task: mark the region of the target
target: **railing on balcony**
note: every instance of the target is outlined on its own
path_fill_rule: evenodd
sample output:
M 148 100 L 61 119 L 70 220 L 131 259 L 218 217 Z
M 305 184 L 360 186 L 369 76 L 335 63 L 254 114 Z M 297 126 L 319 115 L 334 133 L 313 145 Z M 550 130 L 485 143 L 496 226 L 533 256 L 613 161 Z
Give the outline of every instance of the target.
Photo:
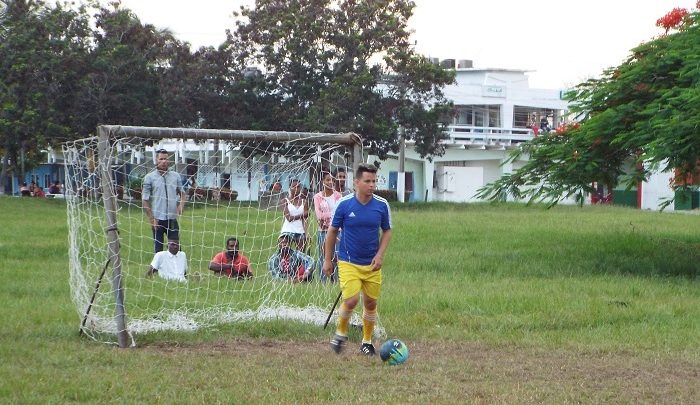
M 448 125 L 446 132 L 450 138 L 445 142 L 460 146 L 485 149 L 488 148 L 505 148 L 514 147 L 523 142 L 531 140 L 535 135 L 532 129 L 528 128 L 481 127 L 465 125 Z

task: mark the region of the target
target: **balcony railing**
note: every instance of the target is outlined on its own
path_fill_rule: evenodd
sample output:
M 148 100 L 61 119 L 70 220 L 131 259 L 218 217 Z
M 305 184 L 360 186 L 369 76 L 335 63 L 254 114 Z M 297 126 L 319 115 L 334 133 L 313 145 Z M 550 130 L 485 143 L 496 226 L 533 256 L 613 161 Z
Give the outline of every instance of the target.
M 482 149 L 498 149 L 513 148 L 520 143 L 531 140 L 534 136 L 534 132 L 529 128 L 480 127 L 465 125 L 449 125 L 446 131 L 449 136 L 447 143 L 467 148 Z

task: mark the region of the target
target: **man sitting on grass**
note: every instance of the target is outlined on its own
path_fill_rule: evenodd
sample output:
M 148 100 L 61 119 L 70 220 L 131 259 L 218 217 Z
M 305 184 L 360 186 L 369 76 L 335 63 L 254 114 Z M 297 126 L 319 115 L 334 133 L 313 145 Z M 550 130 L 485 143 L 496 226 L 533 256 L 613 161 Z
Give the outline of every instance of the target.
M 185 252 L 180 251 L 179 239 L 169 239 L 168 240 L 168 250 L 156 253 L 146 274 L 147 277 L 152 277 L 153 273 L 157 273 L 163 279 L 183 282 L 187 282 L 187 260 Z
M 55 181 L 49 188 L 49 190 L 48 190 L 50 194 L 61 194 L 61 188 L 58 181 Z
M 290 246 L 291 236 L 287 234 L 281 234 L 278 240 L 278 251 L 271 256 L 268 261 L 268 270 L 274 279 L 287 280 L 294 282 L 300 282 L 311 281 L 314 266 L 314 262 L 313 258 L 299 251 L 294 249 Z
M 215 255 L 209 265 L 209 269 L 220 275 L 224 275 L 230 278 L 244 279 L 252 277 L 253 275 L 248 258 L 239 252 L 239 243 L 236 237 L 232 237 L 226 240 L 226 250 Z

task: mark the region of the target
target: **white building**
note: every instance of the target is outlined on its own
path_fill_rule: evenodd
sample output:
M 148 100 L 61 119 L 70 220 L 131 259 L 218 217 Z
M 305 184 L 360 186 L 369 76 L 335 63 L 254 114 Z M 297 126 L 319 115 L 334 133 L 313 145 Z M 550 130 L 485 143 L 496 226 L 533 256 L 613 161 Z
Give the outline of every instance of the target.
M 405 168 L 406 201 L 440 201 L 467 202 L 478 201 L 474 196 L 479 188 L 520 167 L 523 161 L 501 166 L 510 153 L 519 143 L 532 139 L 543 125 L 554 128 L 563 122 L 568 104 L 562 99 L 563 89 L 534 89 L 529 87 L 526 70 L 473 68 L 470 61 L 459 61 L 456 70 L 456 83 L 445 88 L 445 96 L 453 101 L 457 113 L 448 129 L 449 139 L 445 141 L 446 151 L 443 156 L 433 157 L 432 161 L 420 158 L 408 142 L 405 153 Z M 381 162 L 378 188 L 397 189 L 399 164 L 397 155 Z M 454 67 L 454 60 L 445 60 L 443 66 Z M 372 161 L 377 158 L 370 156 L 368 160 Z
M 422 160 L 412 147 L 410 142 L 406 144 L 404 161 L 406 201 L 431 201 L 476 202 L 475 194 L 479 188 L 523 166 L 525 160 L 504 164 L 511 151 L 520 143 L 532 139 L 545 125 L 553 129 L 567 120 L 567 103 L 562 97 L 565 89 L 537 89 L 529 88 L 527 70 L 488 68 L 472 68 L 472 61 L 462 60 L 456 64 L 456 83 L 445 88 L 445 96 L 454 102 L 457 113 L 448 129 L 448 138 L 445 142 L 446 150 L 445 155 Z M 646 181 L 629 190 L 622 184 L 612 192 L 612 200 L 614 204 L 654 210 L 664 201 L 674 197 L 674 191 L 670 186 L 674 174 L 667 172 L 655 172 Z M 398 190 L 400 181 L 398 174 L 400 166 L 398 156 L 394 155 L 381 163 L 378 188 Z M 689 198 L 678 198 L 666 210 L 700 208 L 700 192 L 686 193 Z M 449 69 L 455 67 L 454 60 L 444 60 L 441 64 Z M 377 156 L 369 156 L 368 161 L 378 160 Z M 562 203 L 574 203 L 573 198 Z

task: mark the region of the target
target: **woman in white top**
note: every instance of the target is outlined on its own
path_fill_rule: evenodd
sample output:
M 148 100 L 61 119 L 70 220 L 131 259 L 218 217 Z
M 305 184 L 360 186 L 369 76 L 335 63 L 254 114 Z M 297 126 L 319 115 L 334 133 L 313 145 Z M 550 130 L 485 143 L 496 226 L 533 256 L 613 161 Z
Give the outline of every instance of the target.
M 318 247 L 318 258 L 319 262 L 323 262 L 325 253 L 324 248 L 324 244 L 327 232 L 333 218 L 337 204 L 342 196 L 340 192 L 334 190 L 334 179 L 330 172 L 324 172 L 320 174 L 322 179 L 321 191 L 314 195 L 313 202 L 318 225 L 317 243 Z M 337 281 L 337 262 L 334 271 L 330 277 L 330 281 L 334 282 Z M 320 275 L 321 282 L 326 281 L 327 277 L 321 270 Z
M 298 179 L 291 179 L 288 197 L 281 201 L 284 218 L 284 222 L 282 228 L 281 233 L 289 236 L 295 243 L 298 250 L 304 252 L 306 245 L 306 231 L 307 227 L 306 220 L 308 217 L 308 206 L 302 197 L 301 192 L 301 186 Z

